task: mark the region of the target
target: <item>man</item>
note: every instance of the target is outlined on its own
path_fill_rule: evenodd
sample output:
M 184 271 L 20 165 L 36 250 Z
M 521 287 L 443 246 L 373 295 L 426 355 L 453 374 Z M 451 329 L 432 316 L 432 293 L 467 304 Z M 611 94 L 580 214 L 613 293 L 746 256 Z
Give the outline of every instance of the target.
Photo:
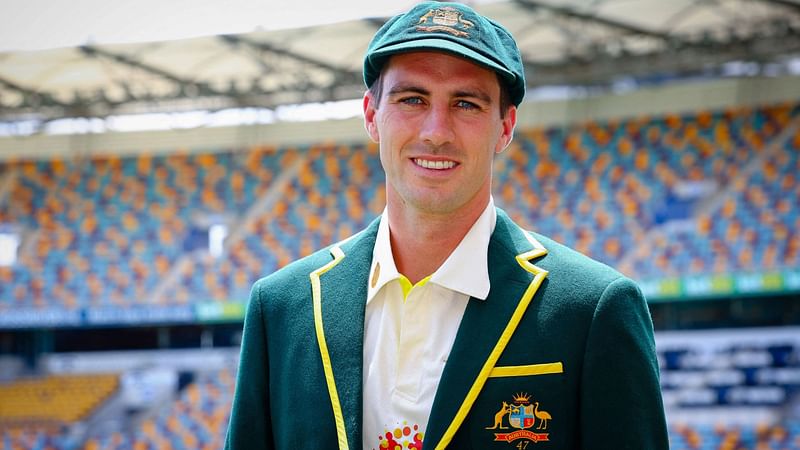
M 226 448 L 235 449 L 421 448 L 490 449 L 660 449 L 668 447 L 654 348 L 652 325 L 645 301 L 635 284 L 615 271 L 539 235 L 522 230 L 494 205 L 490 194 L 493 155 L 509 146 L 525 87 L 522 62 L 515 41 L 504 28 L 463 5 L 433 2 L 421 4 L 387 22 L 377 33 L 366 52 L 364 75 L 369 90 L 364 97 L 365 124 L 370 137 L 380 145 L 380 158 L 386 174 L 387 206 L 381 217 L 357 235 L 285 267 L 255 284 L 245 322 L 240 366 Z

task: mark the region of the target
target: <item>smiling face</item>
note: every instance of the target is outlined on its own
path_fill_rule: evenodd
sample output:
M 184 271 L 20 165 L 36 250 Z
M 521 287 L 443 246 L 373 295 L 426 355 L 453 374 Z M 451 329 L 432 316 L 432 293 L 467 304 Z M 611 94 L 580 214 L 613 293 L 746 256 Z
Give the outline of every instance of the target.
M 371 93 L 367 93 L 364 99 L 365 125 L 372 139 L 380 144 L 380 156 L 387 180 L 387 201 L 390 208 L 412 209 L 424 214 L 462 214 L 478 216 L 484 209 L 490 196 L 493 155 L 502 151 L 511 140 L 516 118 L 516 108 L 511 105 L 502 118 L 500 112 L 500 86 L 495 72 L 461 58 L 438 52 L 416 52 L 395 55 L 388 61 L 378 82 L 382 82 L 382 94 L 377 105 Z

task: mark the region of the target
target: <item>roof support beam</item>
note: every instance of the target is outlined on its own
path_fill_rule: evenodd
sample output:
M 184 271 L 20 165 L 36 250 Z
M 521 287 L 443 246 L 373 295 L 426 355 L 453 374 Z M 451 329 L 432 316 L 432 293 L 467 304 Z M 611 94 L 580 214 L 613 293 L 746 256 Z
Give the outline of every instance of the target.
M 621 77 L 630 77 L 646 84 L 648 79 L 659 80 L 678 79 L 689 76 L 722 76 L 721 67 L 729 61 L 743 61 L 755 63 L 760 65 L 780 55 L 800 52 L 800 35 L 791 32 L 784 35 L 753 38 L 735 43 L 693 44 L 676 49 L 645 54 L 630 54 L 623 58 L 600 54 L 583 61 L 574 60 L 550 64 L 538 64 L 534 62 L 526 62 L 526 80 L 530 86 L 564 85 L 581 86 L 607 86 Z
M 639 35 L 657 39 L 664 41 L 669 41 L 675 38 L 665 33 L 614 20 L 596 15 L 580 12 L 569 6 L 559 6 L 535 0 L 516 0 L 515 3 L 529 10 L 536 10 L 538 9 L 550 11 L 562 16 L 621 30 L 627 33 Z
M 57 100 L 47 93 L 42 93 L 30 88 L 25 87 L 4 78 L 0 78 L 0 85 L 4 86 L 7 88 L 20 93 L 25 97 L 24 106 L 36 107 L 43 106 L 53 106 L 66 108 L 72 106 L 71 105 Z
M 207 96 L 212 95 L 225 96 L 229 94 L 214 89 L 206 83 L 200 83 L 185 79 L 171 73 L 144 63 L 124 55 L 111 52 L 92 46 L 81 46 L 79 49 L 89 56 L 106 58 L 115 62 L 148 72 L 177 84 L 183 92 L 188 96 Z
M 219 37 L 228 44 L 234 46 L 241 44 L 260 51 L 274 54 L 285 57 L 331 72 L 339 83 L 356 81 L 360 80 L 359 73 L 313 58 L 290 51 L 265 42 L 259 42 L 235 35 L 223 35 Z

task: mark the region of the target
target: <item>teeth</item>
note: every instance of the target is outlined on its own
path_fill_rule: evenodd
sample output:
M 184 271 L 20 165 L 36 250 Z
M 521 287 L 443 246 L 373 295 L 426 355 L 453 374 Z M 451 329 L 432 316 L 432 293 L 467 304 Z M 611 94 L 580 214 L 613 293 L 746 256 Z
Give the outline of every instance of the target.
M 456 163 L 453 161 L 430 161 L 418 158 L 414 159 L 414 161 L 416 164 L 424 168 L 438 170 L 450 169 L 454 167 Z

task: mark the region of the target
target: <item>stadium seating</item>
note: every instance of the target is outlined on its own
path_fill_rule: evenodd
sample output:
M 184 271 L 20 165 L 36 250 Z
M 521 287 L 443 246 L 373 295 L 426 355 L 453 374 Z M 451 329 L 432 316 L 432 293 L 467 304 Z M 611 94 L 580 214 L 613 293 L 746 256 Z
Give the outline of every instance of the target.
M 609 264 L 617 265 L 634 278 L 703 272 L 714 273 L 747 269 L 747 263 L 764 263 L 758 268 L 773 269 L 800 265 L 795 232 L 797 222 L 798 183 L 793 175 L 797 170 L 797 138 L 788 140 L 785 147 L 760 160 L 765 148 L 799 115 L 797 105 L 785 104 L 757 109 L 746 108 L 601 123 L 578 124 L 569 127 L 521 130 L 508 154 L 497 159 L 495 173 L 495 201 L 520 222 Z M 246 299 L 252 282 L 295 259 L 358 230 L 381 211 L 384 199 L 383 180 L 375 147 L 348 146 L 320 146 L 307 149 L 308 161 L 274 204 L 272 211 L 247 224 L 247 236 L 229 247 L 227 257 L 220 260 L 204 255 L 196 258 L 167 296 L 180 300 Z M 735 188 L 721 209 L 736 205 L 764 223 L 745 220 L 752 228 L 746 236 L 760 235 L 759 243 L 743 253 L 741 240 L 720 222 L 715 224 L 717 235 L 675 232 L 652 243 L 657 249 L 660 244 L 667 250 L 632 255 L 646 241 L 648 232 L 657 226 L 664 200 L 680 181 L 712 181 L 720 189 L 734 186 L 748 186 L 749 195 L 737 195 Z M 753 161 L 780 170 L 764 178 L 757 169 L 742 179 L 741 170 Z M 782 202 L 747 206 L 755 191 L 763 198 L 775 194 L 780 185 Z M 690 219 L 700 231 L 717 212 L 711 211 Z M 728 258 L 718 249 L 725 245 L 729 253 L 743 256 Z M 779 215 L 771 219 L 768 211 L 773 205 Z
M 2 435 L 4 449 L 63 449 L 82 448 L 86 450 L 191 449 L 220 449 L 224 440 L 235 382 L 235 369 L 200 374 L 193 383 L 187 386 L 175 401 L 161 408 L 156 415 L 144 421 L 131 432 L 117 432 L 89 437 L 83 445 L 78 447 L 68 441 L 59 429 L 7 429 Z M 670 449 L 677 450 L 786 449 L 800 448 L 800 421 L 790 420 L 778 423 L 756 423 L 742 425 L 698 424 L 677 421 L 669 427 Z M 784 347 L 773 354 L 775 364 L 784 356 L 789 355 Z M 680 359 L 672 356 L 661 362 L 670 366 L 677 364 Z M 698 359 L 686 365 L 702 365 Z M 745 360 L 751 356 L 740 354 L 739 358 Z
M 180 281 L 164 296 L 184 301 L 189 299 L 220 300 L 246 300 L 253 282 L 296 259 L 349 236 L 363 227 L 380 214 L 385 203 L 384 178 L 375 146 L 343 146 L 324 145 L 308 148 L 306 162 L 277 199 L 270 211 L 245 224 L 247 232 L 244 238 L 230 245 L 226 258 L 219 260 L 205 254 L 193 259 L 193 266 L 187 266 Z
M 723 188 L 736 179 L 747 164 L 757 159 L 768 145 L 798 114 L 797 106 L 787 104 L 757 109 L 740 108 L 723 111 L 572 125 L 568 127 L 528 130 L 518 135 L 517 148 L 511 149 L 507 161 L 499 160 L 496 172 L 496 199 L 515 219 L 531 228 L 614 266 L 620 266 L 624 256 L 641 245 L 648 231 L 659 224 L 659 208 L 680 182 L 710 181 Z M 704 260 L 697 262 L 690 248 L 664 238 L 671 252 L 655 259 L 645 248 L 633 265 L 622 265 L 623 272 L 635 277 L 672 275 L 710 268 L 713 262 Z M 699 257 L 712 258 L 708 253 Z
M 112 394 L 116 391 L 118 384 L 118 376 L 111 374 L 105 375 L 53 375 L 40 378 L 24 379 L 0 386 L 0 428 L 12 428 L 27 424 L 59 426 L 72 423 L 83 419 Z
M 75 448 L 62 433 L 61 429 L 49 427 L 43 427 L 29 426 L 23 427 L 19 427 L 0 429 L 0 448 L 7 450 L 70 450 Z
M 176 401 L 164 408 L 152 418 L 145 420 L 135 432 L 131 433 L 116 432 L 110 435 L 89 437 L 85 445 L 85 450 L 99 450 L 156 449 L 216 450 L 223 447 L 235 384 L 235 371 L 231 369 L 215 372 L 210 372 L 199 375 L 196 381 L 186 387 Z
M 172 154 L 43 161 L 17 161 L 0 164 L 0 174 L 17 174 L 9 196 L 0 202 L 0 218 L 25 226 L 27 241 L 16 266 L 0 268 L 0 310 L 22 306 L 70 309 L 101 306 L 124 307 L 144 304 L 189 305 L 196 302 L 244 302 L 254 281 L 297 258 L 339 240 L 362 228 L 381 212 L 385 201 L 384 180 L 375 144 L 319 144 L 307 148 L 257 149 L 196 153 L 180 151 Z M 799 168 L 800 134 L 787 138 L 781 147 L 773 146 L 800 112 L 799 104 L 782 104 L 757 108 L 740 108 L 519 130 L 511 148 L 496 159 L 494 200 L 520 223 L 614 266 L 635 279 L 703 273 L 733 273 L 750 269 L 775 270 L 800 266 Z M 206 244 L 204 235 L 194 233 L 199 219 L 222 217 L 237 233 L 219 258 L 193 250 Z M 708 183 L 719 198 L 712 208 L 696 212 L 674 198 L 676 190 L 686 183 Z M 279 186 L 274 181 L 302 158 L 299 171 Z M 258 214 L 248 214 L 253 206 L 268 203 L 268 209 Z M 681 227 L 661 226 L 677 216 L 685 225 Z M 174 271 L 177 275 L 166 281 L 164 275 Z
M 772 425 L 764 424 L 756 424 L 749 426 L 726 426 L 722 425 L 710 426 L 695 426 L 687 424 L 676 425 L 670 428 L 670 448 L 674 450 L 736 450 L 740 449 L 771 450 L 787 450 L 800 448 L 800 422 L 795 421 L 785 424 Z
M 764 156 L 747 176 L 734 182 L 731 187 L 731 194 L 718 208 L 700 213 L 693 228 L 665 233 L 655 240 L 647 256 L 641 253 L 633 262 L 632 272 L 649 274 L 658 270 L 671 274 L 677 274 L 689 267 L 694 271 L 710 273 L 746 272 L 754 269 L 775 269 L 800 266 L 800 212 L 797 207 L 800 203 L 800 184 L 797 178 L 800 168 L 800 129 L 779 150 Z M 657 264 L 653 268 L 653 259 Z
M 294 152 L 277 153 L 271 149 L 256 148 L 245 152 L 229 152 L 194 154 L 179 153 L 166 156 L 109 157 L 67 162 L 61 160 L 12 162 L 3 167 L 7 171 L 17 171 L 18 177 L 9 200 L 0 205 L 1 217 L 9 217 L 27 229 L 34 243 L 30 251 L 21 255 L 20 265 L 0 269 L 0 308 L 18 306 L 57 307 L 71 309 L 82 306 L 124 306 L 149 302 L 149 295 L 184 252 L 190 229 L 197 215 L 218 215 L 239 218 L 256 199 L 265 194 L 274 178 L 297 156 Z

